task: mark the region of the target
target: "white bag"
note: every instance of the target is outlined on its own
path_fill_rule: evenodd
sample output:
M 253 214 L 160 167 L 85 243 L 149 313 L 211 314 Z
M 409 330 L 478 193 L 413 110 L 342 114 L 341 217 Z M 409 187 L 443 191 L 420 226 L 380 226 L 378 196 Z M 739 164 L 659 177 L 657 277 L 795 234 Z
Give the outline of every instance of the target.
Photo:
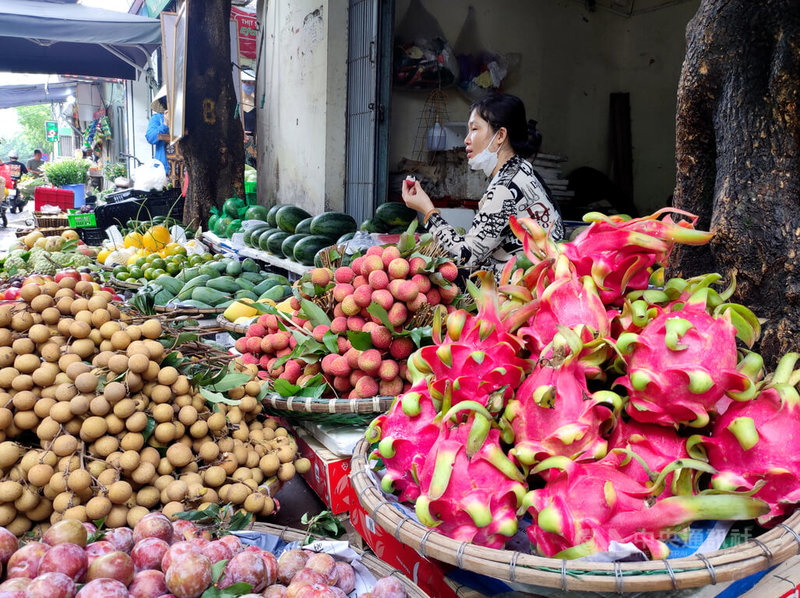
M 134 170 L 133 175 L 134 183 L 133 188 L 138 190 L 147 191 L 155 190 L 160 192 L 169 182 L 164 166 L 160 161 L 152 159 L 145 162 Z

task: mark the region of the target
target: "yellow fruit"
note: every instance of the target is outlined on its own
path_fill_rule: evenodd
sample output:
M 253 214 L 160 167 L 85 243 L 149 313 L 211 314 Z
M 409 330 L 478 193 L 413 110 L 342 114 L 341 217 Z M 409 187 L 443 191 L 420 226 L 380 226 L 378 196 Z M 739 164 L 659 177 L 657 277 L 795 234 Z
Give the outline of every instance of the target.
M 71 229 L 68 229 L 61 233 L 61 237 L 65 240 L 69 241 L 72 240 L 76 240 L 80 239 L 76 231 Z
M 262 298 L 257 301 L 258 303 L 267 304 L 272 306 L 276 306 L 276 305 L 275 301 L 268 298 Z
M 97 259 L 99 263 L 104 264 L 107 258 L 111 253 L 111 251 L 107 249 L 104 249 L 99 252 L 98 253 Z
M 225 309 L 223 316 L 228 320 L 232 322 L 241 317 L 252 317 L 258 315 L 258 311 L 254 308 L 240 301 L 235 301 Z
M 145 248 L 154 251 L 162 250 L 172 240 L 168 229 L 162 225 L 157 225 L 150 228 L 144 235 L 142 239 L 142 243 Z
M 276 304 L 276 308 L 282 312 L 292 314 L 294 311 L 290 304 L 291 298 L 288 298 L 280 303 Z
M 128 248 L 132 247 L 139 248 L 143 248 L 143 242 L 142 235 L 137 232 L 131 232 L 125 236 L 123 241 L 124 247 Z

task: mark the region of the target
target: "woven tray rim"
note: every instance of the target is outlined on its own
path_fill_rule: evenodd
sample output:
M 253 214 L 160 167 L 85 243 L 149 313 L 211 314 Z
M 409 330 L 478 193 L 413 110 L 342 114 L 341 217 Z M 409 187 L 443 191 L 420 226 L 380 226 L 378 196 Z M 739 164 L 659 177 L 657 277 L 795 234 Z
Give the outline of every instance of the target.
M 755 538 L 733 547 L 701 555 L 664 560 L 627 563 L 572 562 L 567 560 L 542 557 L 515 551 L 486 548 L 454 540 L 409 518 L 384 497 L 368 472 L 369 443 L 363 438 L 356 447 L 351 462 L 350 482 L 360 504 L 377 525 L 424 556 L 449 563 L 463 569 L 514 582 L 575 591 L 615 592 L 620 593 L 695 588 L 742 578 L 782 562 L 800 553 L 800 509 L 784 522 Z
M 153 310 L 158 313 L 177 312 L 183 315 L 210 315 L 223 313 L 226 308 L 222 307 L 203 308 L 189 307 L 174 306 L 154 305 Z
M 109 277 L 109 281 L 112 286 L 119 286 L 117 287 L 133 290 L 137 290 L 139 289 L 144 285 L 140 284 L 131 283 L 117 279 L 114 275 Z
M 239 334 L 246 334 L 249 327 L 252 322 L 248 324 L 236 324 L 228 320 L 224 317 L 223 312 L 218 315 L 216 319 L 218 324 L 220 328 L 229 332 L 233 332 Z
M 377 578 L 390 576 L 397 577 L 403 584 L 406 589 L 409 598 L 432 598 L 417 586 L 399 570 L 392 567 L 379 559 L 373 554 L 361 550 L 351 545 L 351 549 L 361 556 L 361 561 Z M 290 527 L 259 522 L 255 522 L 247 529 L 252 531 L 265 532 L 277 536 L 284 541 L 301 541 L 309 535 L 320 540 L 330 540 L 332 539 L 310 534 Z
M 338 399 L 303 397 L 285 397 L 275 393 L 268 393 L 261 402 L 265 406 L 286 411 L 305 413 L 324 413 L 328 414 L 341 413 L 369 413 L 380 414 L 388 410 L 396 397 L 379 396 L 362 399 Z

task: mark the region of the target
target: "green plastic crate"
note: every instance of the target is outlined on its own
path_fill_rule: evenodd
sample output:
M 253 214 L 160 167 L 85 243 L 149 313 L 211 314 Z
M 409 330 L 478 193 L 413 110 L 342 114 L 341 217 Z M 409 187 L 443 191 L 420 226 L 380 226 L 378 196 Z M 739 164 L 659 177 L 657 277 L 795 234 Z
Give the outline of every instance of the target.
M 245 189 L 245 193 L 248 194 L 252 193 L 255 194 L 257 190 L 257 182 L 245 182 L 244 185 Z
M 68 212 L 68 222 L 70 228 L 79 228 L 96 227 L 96 221 L 95 214 L 91 212 L 87 213 L 81 213 L 79 210 L 71 209 Z

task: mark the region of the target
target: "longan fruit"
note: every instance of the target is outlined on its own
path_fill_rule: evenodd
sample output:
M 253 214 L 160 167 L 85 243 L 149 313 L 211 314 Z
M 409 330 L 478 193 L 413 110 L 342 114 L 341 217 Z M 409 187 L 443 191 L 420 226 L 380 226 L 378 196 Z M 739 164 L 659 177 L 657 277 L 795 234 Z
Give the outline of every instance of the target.
M 45 324 L 49 325 L 53 325 L 57 324 L 60 319 L 62 315 L 57 307 L 53 306 L 54 307 L 48 307 L 42 311 L 42 319 Z
M 22 454 L 21 446 L 14 442 L 10 441 L 0 442 L 0 468 L 6 469 L 18 461 Z
M 55 381 L 58 372 L 56 367 L 56 371 L 49 367 L 41 367 L 47 364 L 43 364 L 32 372 L 31 378 L 36 387 L 41 388 L 45 388 L 51 386 Z
M 104 436 L 97 439 L 92 445 L 94 452 L 101 457 L 106 457 L 118 449 L 119 445 L 118 438 L 111 436 Z
M 22 495 L 14 503 L 14 507 L 20 512 L 27 513 L 38 505 L 41 499 L 40 495 L 33 491 L 30 487 L 25 489 L 24 488 Z
M 61 457 L 74 453 L 77 449 L 79 445 L 78 439 L 73 436 L 68 434 L 64 434 L 55 439 L 51 447 L 52 452 Z
M 181 443 L 174 443 L 166 450 L 166 457 L 173 466 L 178 468 L 185 467 L 195 458 L 190 448 Z
M 122 455 L 119 462 L 121 467 L 124 471 L 129 472 L 135 470 L 139 465 L 141 461 L 141 458 L 138 452 L 134 450 L 126 450 Z
M 86 372 L 79 375 L 75 379 L 75 387 L 82 393 L 94 393 L 99 383 L 99 377 L 92 372 Z
M 143 517 L 149 513 L 149 509 L 143 506 L 138 506 L 138 505 L 130 508 L 127 514 L 127 525 L 132 528 L 135 527 L 139 520 Z
M 28 482 L 37 487 L 44 487 L 50 480 L 54 473 L 53 467 L 45 463 L 39 463 L 28 469 L 27 476 Z M 23 494 L 21 485 L 19 495 Z M 19 496 L 16 497 L 11 500 L 16 500 Z
M 224 469 L 218 465 L 213 465 L 205 470 L 202 475 L 204 484 L 208 487 L 217 488 L 223 485 L 227 479 L 227 475 Z
M 141 332 L 143 336 L 147 339 L 152 339 L 154 340 L 160 337 L 162 333 L 162 326 L 160 321 L 156 319 L 147 320 L 140 325 Z
M 20 297 L 24 300 L 30 303 L 35 297 L 39 296 L 42 292 L 40 288 L 37 284 L 31 282 L 22 286 L 20 290 Z
M 136 412 L 135 409 L 136 405 L 132 398 L 125 398 L 117 402 L 109 400 L 109 403 L 114 404 L 113 411 L 114 415 L 123 420 L 125 420 Z M 106 396 L 107 400 L 108 396 Z
M 185 375 L 179 375 L 175 381 L 171 386 L 173 391 L 176 395 L 186 394 L 191 391 L 191 386 L 188 379 Z
M 94 292 L 94 288 L 89 281 L 80 280 L 76 282 L 75 289 L 76 294 L 83 295 L 87 297 L 91 297 Z M 86 306 L 84 309 L 88 309 L 88 299 L 84 299 Z
M 99 310 L 105 310 L 108 304 L 108 300 L 103 296 L 99 294 L 96 294 L 89 299 L 87 304 L 90 311 L 95 312 Z
M 134 354 L 128 358 L 128 367 L 131 371 L 135 373 L 140 374 L 144 373 L 147 369 L 150 363 L 149 357 L 145 355 L 141 354 Z
M 17 332 L 25 332 L 35 323 L 32 314 L 25 312 L 20 312 L 13 315 L 11 321 L 11 328 Z
M 173 407 L 169 404 L 163 403 L 165 404 L 159 404 L 154 406 L 152 410 L 152 415 L 157 423 L 171 422 L 175 414 Z
M 65 292 L 60 291 L 55 294 L 56 303 L 56 307 L 59 311 L 62 316 L 71 315 L 71 309 L 74 298 L 70 296 Z
M 297 473 L 304 474 L 311 470 L 311 463 L 309 459 L 302 457 L 304 458 L 297 459 L 294 463 L 295 469 Z
M 196 420 L 189 428 L 189 433 L 192 438 L 199 439 L 207 437 L 209 432 L 207 423 L 202 420 Z
M 182 501 L 186 498 L 188 490 L 188 486 L 185 481 L 175 480 L 164 489 L 163 493 L 168 500 L 164 502 L 177 501 Z
M 107 497 L 101 496 L 95 496 L 88 501 L 85 506 L 87 516 L 90 520 L 94 521 L 98 519 L 101 519 L 109 514 L 113 505 Z
M 99 484 L 107 488 L 119 480 L 119 476 L 115 468 L 108 468 L 99 473 L 96 477 Z
M 72 342 L 69 349 L 70 353 L 76 354 L 82 359 L 86 359 L 94 353 L 97 347 L 91 339 L 83 338 Z
M 13 520 L 7 524 L 4 524 L 7 529 L 13 534 L 19 537 L 28 532 L 32 526 L 31 520 L 21 514 L 17 514 Z
M 262 494 L 257 492 L 248 495 L 245 500 L 243 504 L 243 508 L 247 511 L 251 513 L 260 513 L 264 506 L 266 496 Z
M 106 420 L 102 417 L 98 416 L 90 416 L 84 420 L 81 426 L 80 437 L 86 442 L 92 442 L 106 434 L 108 428 Z
M 207 421 L 207 425 L 212 432 L 218 432 L 222 430 L 226 427 L 226 419 L 225 414 L 220 412 L 216 412 L 209 417 Z
M 61 356 L 58 361 L 58 365 L 62 372 L 66 372 L 69 366 L 73 363 L 80 362 L 81 358 L 76 354 L 66 353 Z
M 127 450 L 140 451 L 144 445 L 144 437 L 141 433 L 129 432 L 123 435 L 120 441 L 120 449 Z
M 173 423 L 165 422 L 157 425 L 156 426 L 153 433 L 153 437 L 159 442 L 163 444 L 167 444 L 175 440 L 176 436 L 176 429 Z
M 116 354 L 109 358 L 108 365 L 109 370 L 117 374 L 123 373 L 128 369 L 129 365 L 129 360 L 127 356 L 123 354 Z
M 122 330 L 121 325 L 117 322 L 112 320 L 107 322 L 103 323 L 99 328 L 101 335 L 104 339 L 111 339 L 112 335 L 116 332 Z
M 11 347 L 0 347 L 0 368 L 3 368 L 12 366 L 17 355 Z
M 144 412 L 138 411 L 129 416 L 125 421 L 125 425 L 127 429 L 131 432 L 140 432 L 146 428 L 148 419 L 147 416 Z
M 268 453 L 261 458 L 259 462 L 259 467 L 264 474 L 268 477 L 271 477 L 277 473 L 280 467 L 281 463 L 277 455 L 273 453 Z
M 156 476 L 156 469 L 150 462 L 142 462 L 130 475 L 131 479 L 138 484 L 143 485 L 151 483 Z
M 112 345 L 115 350 L 123 350 L 127 349 L 131 342 L 131 340 L 127 333 L 123 330 L 120 330 L 113 333 L 110 339 Z
M 159 403 L 167 403 L 173 396 L 172 392 L 169 386 L 166 386 L 158 384 L 153 387 L 151 391 L 150 397 L 154 402 Z
M 110 413 L 111 409 L 110 405 L 103 395 L 98 395 L 90 401 L 89 410 L 93 415 L 100 416 L 104 416 Z
M 128 507 L 123 504 L 115 504 L 106 517 L 105 526 L 110 528 L 127 526 L 127 515 L 129 510 Z
M 74 469 L 69 475 L 67 482 L 67 487 L 74 492 L 81 492 L 91 487 L 92 480 L 91 476 L 87 470 L 83 469 Z
M 126 481 L 120 480 L 110 484 L 107 488 L 107 497 L 113 504 L 118 505 L 125 504 L 132 495 L 133 491 L 131 485 Z
M 256 380 L 252 380 L 246 383 L 244 388 L 247 395 L 252 396 L 257 396 L 260 392 L 261 386 Z
M 80 504 L 80 499 L 71 492 L 65 491 L 57 495 L 53 500 L 53 509 L 58 512 L 63 513 L 68 509 L 72 507 Z
M 160 362 L 165 355 L 165 349 L 163 345 L 159 342 L 155 340 L 146 340 L 142 341 L 150 356 L 150 359 L 155 362 Z
M 125 382 L 130 392 L 138 392 L 143 386 L 143 381 L 140 375 L 134 373 L 129 371 L 125 376 Z
M 76 361 L 76 362 L 69 364 L 66 370 L 66 374 L 73 380 L 76 381 L 81 375 L 89 373 L 93 370 L 91 367 L 85 363 L 81 361 Z
M 135 500 L 136 504 L 149 509 L 157 505 L 160 500 L 160 493 L 155 486 L 143 486 L 136 494 Z

